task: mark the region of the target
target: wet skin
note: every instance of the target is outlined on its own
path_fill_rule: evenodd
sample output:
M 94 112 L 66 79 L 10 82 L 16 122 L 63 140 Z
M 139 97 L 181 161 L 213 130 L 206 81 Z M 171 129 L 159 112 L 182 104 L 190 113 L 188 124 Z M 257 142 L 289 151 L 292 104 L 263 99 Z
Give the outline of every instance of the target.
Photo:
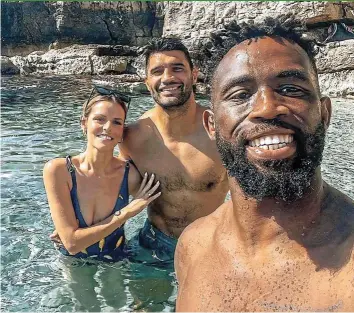
M 260 201 L 246 197 L 235 178 L 229 177 L 231 200 L 222 205 L 212 214 L 195 222 L 187 228 L 180 238 L 175 257 L 175 265 L 179 287 L 176 311 L 354 311 L 354 263 L 353 254 L 354 232 L 354 205 L 353 201 L 324 182 L 318 167 L 305 196 L 295 202 L 287 203 L 271 198 L 265 198 Z M 270 147 L 254 146 L 255 139 L 270 135 L 286 136 L 293 133 L 294 129 L 313 133 L 318 123 L 322 122 L 328 127 L 331 111 L 329 98 L 320 98 L 316 75 L 306 53 L 296 44 L 277 38 L 265 38 L 244 42 L 232 48 L 220 63 L 214 77 L 213 94 L 214 113 L 204 112 L 204 122 L 210 137 L 215 139 L 215 124 L 223 139 L 233 143 L 240 141 L 245 145 L 247 158 L 262 171 L 267 171 L 264 160 L 295 159 L 297 151 L 296 137 L 283 147 L 275 146 Z M 265 121 L 276 118 L 284 122 L 290 127 L 263 126 Z
M 210 140 L 203 127 L 202 118 L 205 109 L 195 102 L 192 86 L 196 81 L 197 71 L 191 69 L 183 52 L 179 51 L 165 51 L 151 55 L 148 63 L 146 84 L 155 101 L 155 107 L 144 114 L 137 122 L 130 125 L 125 129 L 124 142 L 120 147 L 123 155 L 132 159 L 141 174 L 145 172 L 154 172 L 161 185 L 162 195 L 148 207 L 148 216 L 153 225 L 154 225 L 167 235 L 178 238 L 186 226 L 198 218 L 208 215 L 223 203 L 228 189 L 226 172 L 222 164 L 214 142 Z M 185 100 L 185 95 L 190 93 L 189 97 Z

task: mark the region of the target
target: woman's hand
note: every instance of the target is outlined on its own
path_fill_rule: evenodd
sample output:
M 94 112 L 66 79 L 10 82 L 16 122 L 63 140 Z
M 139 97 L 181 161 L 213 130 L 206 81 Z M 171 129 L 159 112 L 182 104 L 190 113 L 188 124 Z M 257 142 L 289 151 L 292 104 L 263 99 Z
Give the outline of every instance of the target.
M 149 180 L 147 172 L 145 174 L 143 180 L 139 189 L 135 197 L 126 207 L 122 209 L 122 214 L 124 210 L 124 212 L 127 216 L 129 218 L 134 216 L 141 212 L 150 203 L 161 195 L 161 192 L 155 193 L 160 184 L 159 180 L 153 185 L 155 176 L 154 174 L 151 175 Z

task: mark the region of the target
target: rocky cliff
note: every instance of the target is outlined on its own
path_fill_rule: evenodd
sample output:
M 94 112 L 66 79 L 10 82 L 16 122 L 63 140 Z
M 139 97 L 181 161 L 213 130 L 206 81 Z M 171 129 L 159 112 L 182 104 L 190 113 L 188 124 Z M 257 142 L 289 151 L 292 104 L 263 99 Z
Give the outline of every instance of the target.
M 10 2 L 2 4 L 2 33 L 1 62 L 2 74 L 53 75 L 73 74 L 82 75 L 110 75 L 110 80 L 127 82 L 137 90 L 143 90 L 142 80 L 144 75 L 143 64 L 139 58 L 139 48 L 148 42 L 152 37 L 178 37 L 182 39 L 193 55 L 197 53 L 202 42 L 206 40 L 211 32 L 234 19 L 239 21 L 260 20 L 267 16 L 275 16 L 289 12 L 293 12 L 300 18 L 306 21 L 318 40 L 324 40 L 327 36 L 328 27 L 335 22 L 342 21 L 354 25 L 354 3 L 346 2 L 335 3 L 331 2 L 258 2 L 254 1 L 214 2 L 134 2 L 122 1 L 120 2 Z M 321 87 L 328 94 L 336 96 L 354 96 L 354 56 L 354 39 L 327 44 L 317 56 Z M 206 91 L 201 84 L 199 91 Z

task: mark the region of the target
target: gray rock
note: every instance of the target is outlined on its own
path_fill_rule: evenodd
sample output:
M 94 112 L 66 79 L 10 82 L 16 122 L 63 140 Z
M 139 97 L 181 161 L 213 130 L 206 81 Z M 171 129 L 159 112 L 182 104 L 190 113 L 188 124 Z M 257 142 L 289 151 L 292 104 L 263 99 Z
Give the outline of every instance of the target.
M 1 72 L 2 75 L 15 75 L 20 73 L 20 70 L 8 57 L 4 56 L 0 56 Z
M 354 98 L 354 70 L 345 70 L 343 71 L 335 72 L 319 74 L 320 89 L 324 95 L 335 97 L 341 97 Z
M 353 40 L 349 40 L 327 44 L 324 48 L 321 49 L 319 54 L 316 57 L 316 62 L 319 73 L 327 73 L 336 72 L 344 70 L 350 70 L 350 69 L 354 70 L 354 53 L 349 51 L 354 51 L 354 38 Z
M 119 74 L 125 72 L 128 64 L 129 58 L 125 57 L 104 56 L 98 57 L 100 56 L 92 56 L 91 59 L 93 69 L 92 74 L 109 74 L 114 73 Z
M 2 21 L 2 41 L 1 54 L 11 56 L 18 54 L 24 55 L 39 48 L 61 49 L 66 43 L 89 44 L 130 45 L 144 45 L 153 37 L 162 35 L 163 17 L 156 9 L 156 2 L 132 2 L 128 1 L 110 2 L 66 2 L 62 1 L 52 2 L 37 1 L 35 2 L 8 2 L 2 3 L 1 17 Z

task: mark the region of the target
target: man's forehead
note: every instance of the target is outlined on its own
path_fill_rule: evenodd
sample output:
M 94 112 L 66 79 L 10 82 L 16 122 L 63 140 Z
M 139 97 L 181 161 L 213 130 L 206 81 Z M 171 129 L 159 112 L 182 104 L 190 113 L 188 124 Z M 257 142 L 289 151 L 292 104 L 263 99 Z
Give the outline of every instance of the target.
M 177 63 L 188 64 L 187 58 L 186 57 L 183 51 L 175 50 L 171 50 L 173 51 L 160 51 L 152 53 L 149 58 L 149 66 L 161 63 Z
M 309 57 L 301 47 L 295 43 L 280 37 L 264 37 L 260 38 L 255 38 L 246 40 L 238 44 L 231 48 L 221 61 L 218 66 L 215 74 L 215 78 L 228 72 L 239 73 L 241 69 L 253 70 L 252 68 L 256 69 L 259 67 L 268 67 L 270 70 L 280 66 L 286 67 L 289 66 L 302 67 L 306 68 L 311 65 Z

